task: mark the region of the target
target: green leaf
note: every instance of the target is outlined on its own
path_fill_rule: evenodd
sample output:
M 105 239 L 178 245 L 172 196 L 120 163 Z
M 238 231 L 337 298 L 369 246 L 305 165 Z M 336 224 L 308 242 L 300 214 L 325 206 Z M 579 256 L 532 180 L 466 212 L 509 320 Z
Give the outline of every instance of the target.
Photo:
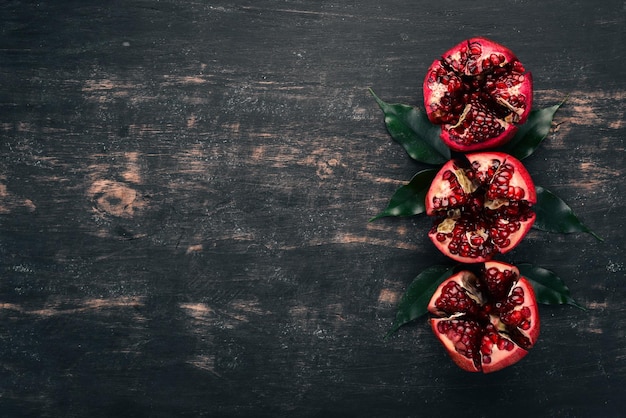
M 517 265 L 521 275 L 527 278 L 533 287 L 538 302 L 544 304 L 568 304 L 583 310 L 587 310 L 583 306 L 579 305 L 570 295 L 570 291 L 563 281 L 553 272 L 544 268 L 528 264 Z
M 405 292 L 399 304 L 395 320 L 385 338 L 387 338 L 397 331 L 401 327 L 409 322 L 414 320 L 427 313 L 427 306 L 436 288 L 446 279 L 452 275 L 454 268 L 447 266 L 436 265 L 428 268 L 416 276 Z
M 562 106 L 563 102 L 556 105 L 538 110 L 532 110 L 526 122 L 518 128 L 517 132 L 510 142 L 498 149 L 501 151 L 510 154 L 521 160 L 529 156 L 538 148 L 541 143 L 547 136 L 550 130 L 554 116 L 558 109 Z
M 411 158 L 419 162 L 435 165 L 442 164 L 450 159 L 450 151 L 440 139 L 440 127 L 431 123 L 424 111 L 404 104 L 389 104 L 381 100 L 370 88 L 370 92 L 383 112 L 385 117 L 385 123 L 388 131 L 394 140 L 401 144 Z
M 603 239 L 597 235 L 581 222 L 566 203 L 553 193 L 542 187 L 536 185 L 537 201 L 534 209 L 537 216 L 533 227 L 537 229 L 549 232 L 568 233 L 584 232 L 592 235 L 601 242 Z
M 392 216 L 411 216 L 423 213 L 425 210 L 425 196 L 437 171 L 436 169 L 428 169 L 419 172 L 411 179 L 409 183 L 401 187 L 395 192 L 386 208 L 380 213 L 370 220 L 370 222 L 383 217 Z

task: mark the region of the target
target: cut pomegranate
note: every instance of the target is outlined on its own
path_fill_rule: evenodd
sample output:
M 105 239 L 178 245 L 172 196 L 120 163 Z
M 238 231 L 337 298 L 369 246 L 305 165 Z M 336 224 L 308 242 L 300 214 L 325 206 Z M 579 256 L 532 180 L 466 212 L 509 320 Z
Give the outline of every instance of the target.
M 467 154 L 467 161 L 450 160 L 442 167 L 433 180 L 425 198 L 426 214 L 435 217 L 434 225 L 429 232 L 429 238 L 442 253 L 455 260 L 464 263 L 475 263 L 487 261 L 499 253 L 505 253 L 515 248 L 533 225 L 536 215 L 532 209 L 537 199 L 534 184 L 528 172 L 519 160 L 507 154 L 494 152 Z
M 490 260 L 474 273 L 466 270 L 458 272 L 443 282 L 437 289 L 429 302 L 428 311 L 435 316 L 429 320 L 434 333 L 447 350 L 453 361 L 462 369 L 473 372 L 494 372 L 517 362 L 526 355 L 538 339 L 540 323 L 534 291 L 526 278 L 521 277 L 517 268 L 505 263 Z
M 467 152 L 497 147 L 509 141 L 514 135 L 517 129 L 516 125 L 524 123 L 529 115 L 532 104 L 532 76 L 509 49 L 493 41 L 483 38 L 473 38 L 464 41 L 445 53 L 442 58 L 435 60 L 428 70 L 423 86 L 425 108 L 430 121 L 441 126 L 441 138 L 447 146 L 456 151 Z

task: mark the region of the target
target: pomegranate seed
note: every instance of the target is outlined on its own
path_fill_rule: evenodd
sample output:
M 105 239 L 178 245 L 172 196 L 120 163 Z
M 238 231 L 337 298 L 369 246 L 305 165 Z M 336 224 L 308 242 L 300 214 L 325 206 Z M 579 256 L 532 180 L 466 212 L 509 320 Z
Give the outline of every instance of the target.
M 475 42 L 470 45 L 470 51 L 471 55 L 480 55 L 482 52 L 482 48 L 480 44 Z
M 490 58 L 491 63 L 495 66 L 498 66 L 503 60 L 504 62 L 504 58 L 503 56 L 499 56 L 495 54 L 491 54 L 489 58 Z
M 514 288 L 510 297 L 509 296 L 509 301 L 515 305 L 519 305 L 523 304 L 524 300 L 524 292 L 522 288 L 518 287 Z
M 499 340 L 497 345 L 500 350 L 504 350 L 509 351 L 513 350 L 514 346 L 514 344 L 509 340 L 503 338 Z
M 473 246 L 480 246 L 484 244 L 484 238 L 480 236 L 472 236 L 470 241 Z
M 501 248 L 505 248 L 510 246 L 511 244 L 511 243 L 510 239 L 506 239 L 498 245 Z

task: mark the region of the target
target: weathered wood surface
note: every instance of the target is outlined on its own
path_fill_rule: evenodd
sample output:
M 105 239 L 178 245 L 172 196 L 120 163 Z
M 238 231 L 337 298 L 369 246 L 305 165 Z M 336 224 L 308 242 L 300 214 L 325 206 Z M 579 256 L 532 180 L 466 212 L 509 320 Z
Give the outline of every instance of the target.
M 626 87 L 626 8 L 623 1 L 470 2 L 354 1 L 124 1 L 96 2 L 82 1 L 7 1 L 0 3 L 0 407 L 2 416 L 460 416 L 508 416 L 611 417 L 622 414 L 626 380 L 624 249 L 625 207 L 623 194 Z M 424 236 L 430 222 L 426 218 L 366 221 L 384 207 L 393 191 L 420 169 L 386 133 L 380 111 L 366 89 L 372 87 L 385 101 L 420 104 L 422 75 L 435 56 L 460 40 L 473 35 L 489 36 L 511 47 L 534 74 L 538 108 L 569 99 L 555 119 L 558 126 L 527 164 L 536 182 L 558 193 L 605 242 L 584 234 L 564 236 L 533 231 L 507 261 L 532 262 L 557 272 L 587 312 L 568 307 L 542 307 L 542 339 L 521 364 L 491 376 L 467 375 L 451 363 L 423 320 L 403 329 L 387 341 L 382 338 L 392 322 L 399 296 L 419 270 L 444 261 Z

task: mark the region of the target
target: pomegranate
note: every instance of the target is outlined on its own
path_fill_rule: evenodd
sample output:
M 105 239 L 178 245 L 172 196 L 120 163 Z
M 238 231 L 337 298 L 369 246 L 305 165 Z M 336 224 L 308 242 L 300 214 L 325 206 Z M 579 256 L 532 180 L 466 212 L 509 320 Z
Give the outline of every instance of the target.
M 516 125 L 524 123 L 530 113 L 532 102 L 532 76 L 509 49 L 493 41 L 483 38 L 472 38 L 462 42 L 451 49 L 429 67 L 423 86 L 425 109 L 430 121 L 441 126 L 441 138 L 446 145 L 455 151 L 466 152 L 498 147 L 509 141 L 514 135 L 517 129 Z
M 474 272 L 467 270 L 460 271 L 446 280 L 437 288 L 428 305 L 428 310 L 434 316 L 429 320 L 434 333 L 447 350 L 453 361 L 462 369 L 473 372 L 494 372 L 517 362 L 526 355 L 538 339 L 540 323 L 534 291 L 527 279 L 521 276 L 518 269 L 514 266 L 499 261 L 488 261 Z
M 466 155 L 467 160 L 454 159 L 447 162 L 435 176 L 425 198 L 426 213 L 435 219 L 434 224 L 428 234 L 430 239 L 441 252 L 451 258 L 462 263 L 477 263 L 487 261 L 499 253 L 505 253 L 515 248 L 533 225 L 536 215 L 532 209 L 537 200 L 534 184 L 528 172 L 519 160 L 507 154 L 496 152 L 484 152 Z

